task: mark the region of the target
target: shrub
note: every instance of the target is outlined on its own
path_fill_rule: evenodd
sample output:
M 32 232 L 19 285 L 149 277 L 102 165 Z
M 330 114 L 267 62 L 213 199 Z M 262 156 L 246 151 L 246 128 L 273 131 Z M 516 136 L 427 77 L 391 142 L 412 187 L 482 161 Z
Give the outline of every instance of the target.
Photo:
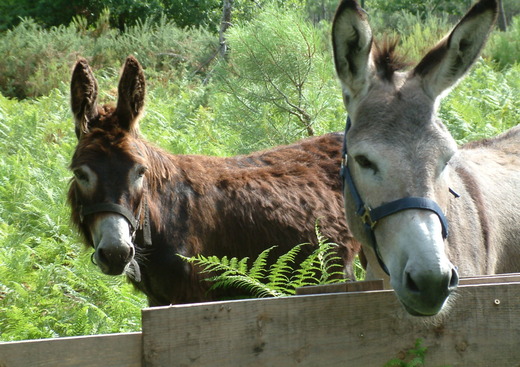
M 45 31 L 31 19 L 25 19 L 20 25 L 2 35 L 0 42 L 0 52 L 3 56 L 0 60 L 0 92 L 7 96 L 20 98 L 48 94 L 52 89 L 57 87 L 65 75 L 69 76 L 71 63 L 83 49 L 82 41 L 74 33 L 72 28 L 63 26 L 54 28 L 50 31 Z
M 412 61 L 417 61 L 450 30 L 452 26 L 446 17 L 440 17 L 430 14 L 425 20 L 421 20 L 419 16 L 406 11 L 401 11 L 394 13 L 380 13 L 376 11 L 371 11 L 370 21 L 375 37 L 380 38 L 384 35 L 400 39 L 399 51 Z
M 380 0 L 366 0 L 367 6 L 369 9 L 388 14 L 394 14 L 403 11 L 417 15 L 424 21 L 433 13 L 443 15 L 449 14 L 458 16 L 462 15 L 471 4 L 471 0 L 461 1 L 456 2 L 448 0 L 396 0 L 392 1 Z
M 25 19 L 16 27 L 0 36 L 0 52 L 3 56 L 0 60 L 0 92 L 6 96 L 18 98 L 35 97 L 48 94 L 54 87 L 65 89 L 69 82 L 72 66 L 79 55 L 87 58 L 94 69 L 111 67 L 119 69 L 122 62 L 129 54 L 134 54 L 144 66 L 173 75 L 188 69 L 191 73 L 205 72 L 204 64 L 215 51 L 217 41 L 211 33 L 203 29 L 193 29 L 181 30 L 164 17 L 154 26 L 151 21 L 144 21 L 126 29 L 124 33 L 106 27 L 105 22 L 99 22 L 97 28 L 89 29 L 80 17 L 68 26 L 59 26 L 46 30 L 30 19 Z
M 520 58 L 520 16 L 516 16 L 508 28 L 507 32 L 494 32 L 491 36 L 485 51 L 485 55 L 493 59 L 497 63 L 500 68 L 505 68 L 519 62 Z
M 442 102 L 440 112 L 441 117 L 458 143 L 462 143 L 496 135 L 520 123 L 520 65 L 517 64 L 508 69 L 497 71 L 494 64 L 481 59 L 470 73 Z
M 320 30 L 294 11 L 269 8 L 258 15 L 254 22 L 237 24 L 229 30 L 228 40 L 231 51 L 229 63 L 222 66 L 215 78 L 215 87 L 221 94 L 216 102 L 210 104 L 218 114 L 217 118 L 233 128 L 236 133 L 236 140 L 242 143 L 241 152 L 294 141 L 302 137 L 338 130 L 342 124 L 343 113 L 340 96 L 337 92 L 338 84 L 334 76 L 328 38 L 324 39 Z

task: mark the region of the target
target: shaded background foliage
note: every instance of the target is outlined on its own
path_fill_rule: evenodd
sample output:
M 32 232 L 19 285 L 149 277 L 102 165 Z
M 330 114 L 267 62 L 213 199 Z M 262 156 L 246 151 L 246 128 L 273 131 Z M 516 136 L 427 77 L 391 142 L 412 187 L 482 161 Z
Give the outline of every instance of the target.
M 111 26 L 123 30 L 128 26 L 134 25 L 145 19 L 151 19 L 157 21 L 163 14 L 181 28 L 195 26 L 204 26 L 216 31 L 221 20 L 222 6 L 222 0 L 61 0 L 3 0 L 0 4 L 0 31 L 10 29 L 18 24 L 22 18 L 32 18 L 39 24 L 46 28 L 70 23 L 77 16 L 85 17 L 90 24 L 94 23 L 103 12 L 108 12 L 110 16 L 109 22 Z M 367 10 L 380 12 L 388 15 L 405 12 L 420 16 L 424 20 L 430 15 L 435 15 L 459 17 L 471 4 L 473 0 L 359 0 Z M 250 20 L 264 7 L 274 5 L 287 9 L 301 8 L 309 19 L 315 22 L 325 19 L 331 19 L 337 5 L 338 0 L 233 0 L 235 18 Z M 520 4 L 514 0 L 502 0 L 506 18 L 509 23 L 513 16 L 520 12 Z
M 226 35 L 229 51 L 226 60 L 219 56 L 219 26 L 222 15 L 222 1 L 154 0 L 145 1 L 123 0 L 98 1 L 4 0 L 0 3 L 0 203 L 0 341 L 139 330 L 140 309 L 147 303 L 122 278 L 105 276 L 89 262 L 89 254 L 69 225 L 69 210 L 65 203 L 66 192 L 71 173 L 66 169 L 76 142 L 69 106 L 70 69 L 80 54 L 89 60 L 99 81 L 101 102 L 115 102 L 120 65 L 128 54 L 135 54 L 144 67 L 148 85 L 147 110 L 141 124 L 143 136 L 173 153 L 232 155 L 293 141 L 309 135 L 341 130 L 344 125 L 345 113 L 332 64 L 330 46 L 330 22 L 337 0 L 234 0 L 231 26 Z M 520 122 L 520 17 L 513 17 L 520 7 L 516 0 L 504 0 L 504 8 L 510 22 L 506 32 L 494 32 L 481 58 L 468 76 L 441 104 L 440 114 L 459 143 L 496 134 Z M 400 47 L 411 60 L 416 60 L 452 26 L 456 15 L 466 9 L 468 1 L 428 0 L 364 0 L 376 33 L 400 35 Z
M 21 18 L 31 17 L 39 24 L 47 28 L 69 23 L 77 16 L 85 17 L 89 23 L 94 23 L 102 13 L 108 11 L 110 15 L 110 25 L 123 31 L 126 26 L 136 25 L 139 21 L 146 19 L 158 20 L 163 14 L 174 21 L 180 28 L 195 25 L 215 26 L 220 8 L 220 1 L 215 0 L 125 0 L 4 0 L 0 5 L 0 18 L 1 30 L 9 29 L 18 24 Z

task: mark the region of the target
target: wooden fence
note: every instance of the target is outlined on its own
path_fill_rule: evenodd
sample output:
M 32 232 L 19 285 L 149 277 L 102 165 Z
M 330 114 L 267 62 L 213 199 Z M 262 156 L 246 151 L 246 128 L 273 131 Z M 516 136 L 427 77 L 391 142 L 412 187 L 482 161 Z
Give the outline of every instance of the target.
M 314 292 L 323 294 L 307 294 L 284 298 L 245 300 L 173 306 L 142 310 L 142 333 L 121 334 L 0 343 L 0 367 L 76 367 L 105 366 L 115 367 L 226 366 L 348 366 L 379 367 L 394 358 L 407 358 L 419 338 L 426 349 L 425 366 L 520 367 L 520 274 L 472 278 L 463 279 L 448 313 L 434 318 L 415 318 L 408 315 L 397 300 L 393 291 L 358 291 L 359 284 L 304 289 L 300 293 Z M 363 283 L 370 288 L 378 287 L 377 283 Z M 345 292 L 350 286 L 355 292 Z

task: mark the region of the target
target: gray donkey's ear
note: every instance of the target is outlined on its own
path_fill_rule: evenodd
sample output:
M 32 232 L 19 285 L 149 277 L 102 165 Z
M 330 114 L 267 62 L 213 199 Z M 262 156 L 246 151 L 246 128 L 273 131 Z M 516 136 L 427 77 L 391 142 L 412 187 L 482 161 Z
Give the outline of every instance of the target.
M 75 129 L 78 139 L 89 130 L 89 122 L 98 115 L 97 106 L 98 86 L 96 80 L 85 58 L 80 58 L 76 63 L 73 70 L 71 82 L 71 108 L 75 121 Z
M 145 80 L 143 70 L 136 58 L 132 56 L 128 56 L 122 71 L 118 88 L 118 99 L 116 113 L 118 117 L 119 125 L 123 128 L 129 131 L 134 131 L 138 130 L 138 126 L 139 118 L 144 109 L 145 94 L 146 92 Z
M 413 76 L 421 78 L 423 88 L 432 98 L 436 98 L 459 81 L 473 64 L 478 57 L 496 20 L 498 12 L 498 5 L 497 0 L 479 0 L 467 13 L 448 35 L 435 46 L 419 63 L 414 69 Z
M 348 110 L 350 103 L 362 97 L 366 92 L 369 84 L 369 80 L 374 71 L 370 61 L 372 45 L 372 31 L 368 22 L 366 14 L 355 0 L 343 0 L 339 5 L 333 21 L 332 32 L 332 40 L 334 56 L 334 61 L 337 74 L 342 84 L 343 96 Z

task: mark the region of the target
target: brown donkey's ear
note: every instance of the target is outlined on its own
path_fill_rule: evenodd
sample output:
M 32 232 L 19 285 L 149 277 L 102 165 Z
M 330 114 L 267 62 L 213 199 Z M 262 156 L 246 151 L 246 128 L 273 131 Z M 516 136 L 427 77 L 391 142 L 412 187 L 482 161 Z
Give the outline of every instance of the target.
M 124 65 L 118 88 L 118 99 L 116 111 L 120 126 L 129 131 L 134 131 L 138 129 L 138 119 L 144 108 L 144 103 L 146 90 L 144 74 L 141 66 L 135 57 L 131 56 L 128 56 Z
M 88 132 L 88 126 L 90 121 L 97 116 L 97 103 L 98 87 L 97 82 L 87 62 L 84 58 L 80 58 L 77 62 L 73 70 L 71 82 L 71 108 L 75 121 L 75 129 L 78 140 L 81 135 Z

